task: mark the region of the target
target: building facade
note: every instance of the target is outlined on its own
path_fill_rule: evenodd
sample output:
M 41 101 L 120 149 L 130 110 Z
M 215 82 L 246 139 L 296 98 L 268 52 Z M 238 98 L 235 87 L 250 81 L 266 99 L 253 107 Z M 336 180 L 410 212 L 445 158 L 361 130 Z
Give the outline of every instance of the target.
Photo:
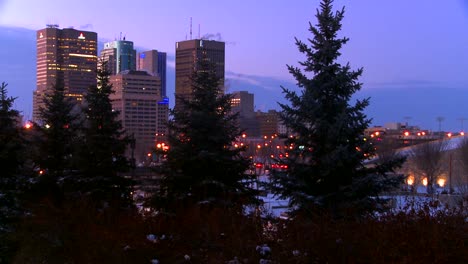
M 146 157 L 147 153 L 150 153 L 155 147 L 158 140 L 162 140 L 167 133 L 166 122 L 168 118 L 168 108 L 161 97 L 160 92 L 161 81 L 159 77 L 153 76 L 145 71 L 136 71 L 126 70 L 110 77 L 110 82 L 113 86 L 115 93 L 110 96 L 112 101 L 113 109 L 118 110 L 120 114 L 119 117 L 127 134 L 134 137 L 135 141 L 134 149 L 129 149 L 126 155 L 134 157 L 137 163 L 142 162 Z
M 138 53 L 137 66 L 137 70 L 146 71 L 152 75 L 160 77 L 161 81 L 161 95 L 163 98 L 167 97 L 166 91 L 167 91 L 166 71 L 166 67 L 167 55 L 165 52 L 160 52 L 156 50 L 151 50 L 142 52 Z
M 252 94 L 246 91 L 234 91 L 236 92 L 232 92 L 231 109 L 233 113 L 239 112 L 240 117 L 247 117 L 247 118 L 256 116 L 255 115 L 254 106 L 254 94 Z
M 39 110 L 43 105 L 43 99 L 45 94 L 57 83 L 62 83 L 67 96 L 74 98 L 78 102 L 82 100 L 83 95 L 91 85 L 96 85 L 97 51 L 97 33 L 93 32 L 77 30 L 70 28 L 59 29 L 57 25 L 48 25 L 47 27 L 36 32 L 37 57 L 36 64 L 36 89 L 33 93 L 33 121 L 40 122 L 40 117 Z
M 238 123 L 239 127 L 242 131 L 244 133 L 250 137 L 256 137 L 260 136 L 259 125 L 256 118 L 256 114 L 254 110 L 254 94 L 249 93 L 246 91 L 236 91 L 232 93 L 231 106 L 231 111 L 234 113 L 239 113 L 238 119 Z
M 263 137 L 268 136 L 266 137 L 277 136 L 278 132 L 279 117 L 279 113 L 275 110 L 268 110 L 268 112 L 262 112 L 258 111 L 256 115 L 257 120 L 259 127 L 260 136 Z
M 199 39 L 193 39 L 184 41 L 176 42 L 175 75 L 175 80 L 176 84 L 175 91 L 176 98 L 175 102 L 175 106 L 177 109 L 178 101 L 178 97 L 190 99 L 192 88 L 190 79 L 194 71 L 196 71 L 197 63 L 201 58 L 206 58 L 216 65 L 216 73 L 218 78 L 220 78 L 220 85 L 224 87 L 225 67 L 225 43 L 219 41 Z
M 126 70 L 136 70 L 136 51 L 133 46 L 133 41 L 126 41 L 124 37 L 124 40 L 117 40 L 110 42 L 104 44 L 104 47 L 100 54 L 100 58 L 105 61 L 107 61 L 108 69 L 112 76 Z

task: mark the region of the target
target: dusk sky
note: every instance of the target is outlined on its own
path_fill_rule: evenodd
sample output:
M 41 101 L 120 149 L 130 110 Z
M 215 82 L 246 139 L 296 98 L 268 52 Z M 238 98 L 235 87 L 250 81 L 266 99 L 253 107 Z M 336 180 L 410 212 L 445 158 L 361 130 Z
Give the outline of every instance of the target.
M 169 66 L 174 66 L 175 42 L 190 38 L 190 20 L 192 20 L 192 38 L 204 37 L 226 42 L 226 61 L 227 81 L 239 80 L 258 85 L 276 95 L 281 96 L 280 85 L 288 86 L 295 83 L 286 68 L 286 64 L 298 65 L 297 61 L 305 59 L 294 44 L 294 37 L 305 40 L 312 35 L 307 31 L 309 21 L 315 24 L 315 14 L 320 0 L 264 1 L 239 0 L 233 1 L 136 0 L 124 2 L 107 0 L 94 1 L 86 0 L 77 1 L 49 0 L 34 1 L 26 0 L 0 0 L 0 25 L 7 27 L 20 27 L 35 30 L 44 28 L 46 24 L 58 24 L 61 28 L 70 27 L 97 32 L 100 41 L 114 40 L 122 33 L 138 47 L 167 52 L 170 57 Z M 385 122 L 408 122 L 429 129 L 437 129 L 436 116 L 444 116 L 444 129 L 460 130 L 461 118 L 468 118 L 468 4 L 468 0 L 335 0 L 334 7 L 346 7 L 342 35 L 351 38 L 342 51 L 343 55 L 340 61 L 349 62 L 353 69 L 364 67 L 364 73 L 360 80 L 363 84 L 363 91 L 372 94 L 371 105 L 376 94 L 375 103 L 385 103 L 369 113 L 370 117 L 378 119 L 381 126 Z M 382 96 L 391 90 L 401 92 L 406 104 L 386 100 Z M 271 78 L 277 82 L 259 83 L 263 78 Z M 396 110 L 401 107 L 410 107 L 406 112 L 402 109 Z M 383 92 L 378 95 L 379 88 Z M 464 126 L 468 127 L 468 119 Z

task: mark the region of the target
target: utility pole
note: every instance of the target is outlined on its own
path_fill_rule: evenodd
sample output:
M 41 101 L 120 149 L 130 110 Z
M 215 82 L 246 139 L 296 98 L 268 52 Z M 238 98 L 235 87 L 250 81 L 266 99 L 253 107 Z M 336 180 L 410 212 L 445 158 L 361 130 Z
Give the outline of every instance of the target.
M 458 119 L 461 123 L 461 132 L 464 132 L 464 125 L 463 127 L 464 121 L 467 119 L 463 117 L 462 118 L 458 118 Z
M 453 193 L 452 184 L 452 153 L 450 153 L 449 158 L 449 194 L 452 194 Z
M 439 136 L 443 137 L 441 131 L 442 133 L 441 127 L 441 123 L 446 119 L 444 118 L 445 117 L 439 116 L 435 119 L 438 121 L 439 125 L 439 134 L 440 134 Z

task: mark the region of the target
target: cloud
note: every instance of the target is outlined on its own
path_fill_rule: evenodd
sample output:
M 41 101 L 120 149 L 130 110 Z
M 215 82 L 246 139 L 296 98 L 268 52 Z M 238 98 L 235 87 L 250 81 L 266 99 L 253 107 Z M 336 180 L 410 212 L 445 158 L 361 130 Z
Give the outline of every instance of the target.
M 364 83 L 365 88 L 366 87 L 373 88 L 428 88 L 439 87 L 443 84 L 442 83 L 434 81 L 422 80 L 398 80 L 398 81 L 376 82 L 372 82 Z
M 252 85 L 261 85 L 261 83 L 253 77 L 241 74 L 235 73 L 229 72 L 231 73 L 226 73 L 226 79 L 229 80 L 233 80 L 242 81 L 246 83 L 248 83 Z
M 237 44 L 235 41 L 224 41 L 222 36 L 220 32 L 213 34 L 212 33 L 208 33 L 202 36 L 201 39 L 208 40 L 213 40 L 226 42 L 224 43 L 228 45 L 233 45 L 233 46 Z
M 93 25 L 89 23 L 87 24 L 81 25 L 80 24 L 79 29 L 84 30 L 88 29 L 89 30 L 93 28 Z
M 219 32 L 215 34 L 209 33 L 202 36 L 201 39 L 207 40 L 211 40 L 222 41 L 222 37 L 220 33 Z

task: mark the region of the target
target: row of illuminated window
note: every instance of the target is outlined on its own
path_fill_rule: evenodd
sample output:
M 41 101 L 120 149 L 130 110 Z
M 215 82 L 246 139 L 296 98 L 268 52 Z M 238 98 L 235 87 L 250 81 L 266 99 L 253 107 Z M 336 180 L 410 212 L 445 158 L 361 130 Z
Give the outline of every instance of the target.
M 146 111 L 138 109 L 139 110 L 132 109 L 125 109 L 125 113 L 131 115 L 132 113 L 134 118 L 136 114 L 137 115 L 142 118 L 149 119 L 155 118 L 157 116 L 155 111 Z M 133 111 L 131 110 L 135 110 Z
M 126 115 L 125 116 L 125 121 L 124 119 L 125 124 L 138 124 L 141 126 L 156 127 L 157 122 L 154 120 L 147 120 L 131 118 Z
M 128 109 L 148 109 L 152 110 L 157 109 L 157 107 L 155 103 L 147 104 L 149 103 L 138 103 L 134 102 L 130 103 L 126 102 L 128 103 L 125 103 L 125 108 Z
M 56 70 L 69 71 L 86 72 L 92 72 L 92 70 L 90 69 L 85 69 L 71 68 L 67 68 L 61 67 L 63 68 L 57 67 L 49 67 L 46 69 L 51 70 Z
M 154 83 L 147 85 L 149 84 L 138 84 L 132 83 L 128 85 L 123 85 L 120 83 L 116 83 L 116 85 L 118 85 L 124 89 L 127 90 L 156 90 L 160 88 L 160 85 L 154 85 Z
M 142 92 L 126 91 L 125 94 L 128 95 L 137 95 L 152 96 L 156 96 L 160 94 L 157 92 L 153 92 L 149 93 L 148 91 Z M 119 92 L 120 91 L 117 91 L 117 95 Z
M 85 46 L 79 45 L 70 45 L 61 44 L 61 45 L 57 46 L 62 49 L 75 48 L 79 47 L 79 49 L 84 50 L 96 50 L 96 48 L 88 45 L 83 45 Z
M 147 131 L 156 131 L 157 127 L 158 128 L 155 124 L 149 125 L 145 123 L 138 123 L 125 121 L 124 124 L 124 125 L 127 130 L 129 126 L 130 127 L 134 128 L 136 127 L 144 129 Z M 154 136 L 154 133 L 153 134 Z
M 137 89 L 121 89 L 127 94 L 139 94 L 154 95 L 158 95 L 159 93 L 158 94 L 159 89 L 144 89 L 141 88 Z
M 125 125 L 132 124 L 137 124 L 141 126 L 154 127 L 152 128 L 157 127 L 157 122 L 155 121 L 144 120 L 138 119 L 133 119 L 126 116 L 125 119 Z
M 59 41 L 75 41 L 86 42 L 95 43 L 96 41 L 92 39 L 78 40 L 80 39 L 73 38 L 59 37 L 59 39 L 58 37 Z M 55 39 L 54 37 L 53 39 Z
M 135 100 L 131 101 L 127 101 L 126 104 L 127 105 L 138 106 L 136 105 L 145 106 L 156 106 L 155 102 L 146 100 Z
M 127 126 L 126 128 L 127 132 L 131 132 L 130 131 L 139 135 L 139 136 L 134 137 L 138 140 L 139 139 L 147 139 L 154 140 L 155 138 L 155 128 L 152 128 L 146 129 L 133 126 Z
M 137 83 L 133 82 L 131 83 L 125 83 L 122 85 L 126 88 L 138 89 L 145 88 L 150 88 L 148 89 L 160 87 L 160 85 L 158 85 L 153 82 L 145 82 Z

